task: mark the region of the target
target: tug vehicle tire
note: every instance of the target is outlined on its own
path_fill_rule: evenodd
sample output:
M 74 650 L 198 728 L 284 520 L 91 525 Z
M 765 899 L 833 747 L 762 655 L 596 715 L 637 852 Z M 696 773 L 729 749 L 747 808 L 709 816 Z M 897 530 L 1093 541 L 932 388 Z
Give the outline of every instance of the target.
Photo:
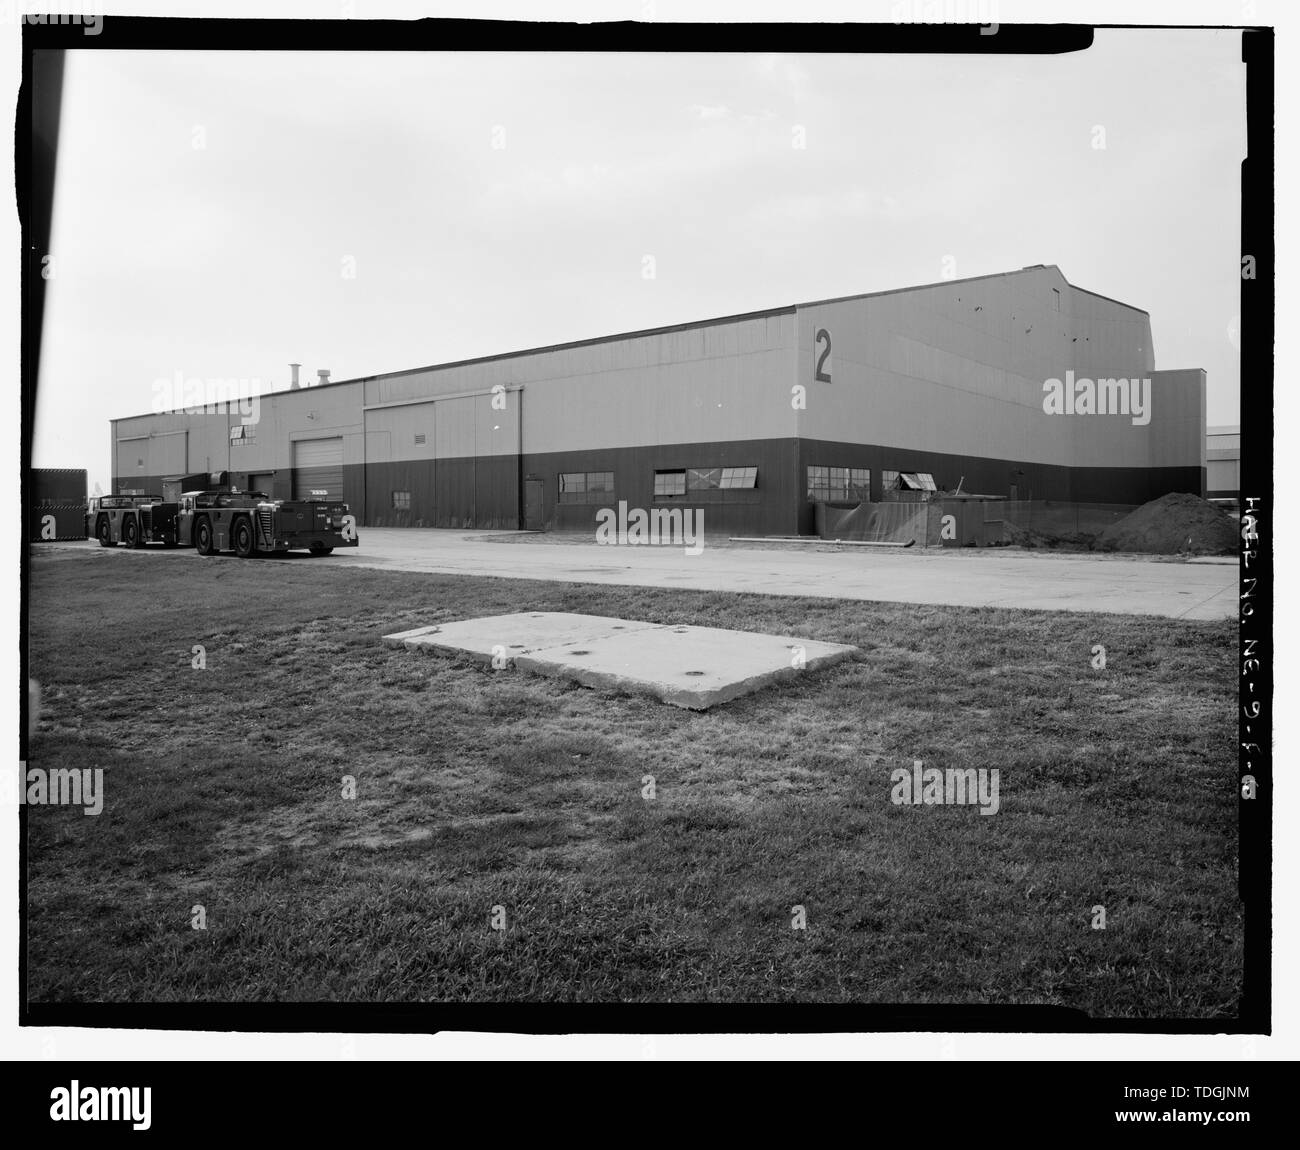
M 250 520 L 246 517 L 241 517 L 235 523 L 233 529 L 233 543 L 236 554 L 241 558 L 248 558 L 255 554 L 254 536 Z
M 194 526 L 194 541 L 196 550 L 200 556 L 209 556 L 213 554 L 213 533 L 210 521 L 206 517 L 197 521 Z

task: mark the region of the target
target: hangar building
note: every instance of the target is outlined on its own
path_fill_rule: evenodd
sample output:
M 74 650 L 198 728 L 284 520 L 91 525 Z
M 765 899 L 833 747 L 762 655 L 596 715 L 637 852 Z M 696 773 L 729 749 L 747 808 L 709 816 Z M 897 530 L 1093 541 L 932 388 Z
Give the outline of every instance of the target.
M 1148 313 L 1071 285 L 1053 264 L 1018 271 L 821 301 L 312 386 L 262 396 L 257 424 L 245 425 L 239 411 L 168 411 L 112 421 L 113 487 L 162 494 L 164 481 L 193 472 L 229 470 L 240 484 L 284 499 L 322 492 L 347 500 L 363 526 L 591 529 L 602 506 L 702 508 L 706 532 L 737 534 L 813 534 L 816 503 L 888 498 L 911 475 L 928 472 L 938 487 L 1019 499 L 1138 504 L 1174 490 L 1204 495 L 1206 482 L 1206 378 L 1203 369 L 1156 370 Z M 1093 403 L 1049 410 L 1046 383 L 1110 381 Z M 1141 419 L 1114 387 L 1115 380 L 1150 381 Z

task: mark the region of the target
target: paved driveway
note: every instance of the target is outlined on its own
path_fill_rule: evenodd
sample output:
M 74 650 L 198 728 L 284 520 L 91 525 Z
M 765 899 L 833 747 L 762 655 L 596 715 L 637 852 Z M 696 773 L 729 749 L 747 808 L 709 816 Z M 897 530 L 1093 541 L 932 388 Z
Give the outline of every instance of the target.
M 547 542 L 545 536 L 420 529 L 362 529 L 360 549 L 335 552 L 325 563 L 397 570 L 638 586 L 670 587 L 960 606 L 989 606 L 1152 615 L 1204 620 L 1233 617 L 1236 607 L 1237 564 L 1234 560 L 1166 561 L 1108 556 L 1043 554 L 997 550 L 881 550 L 859 547 L 834 550 L 805 545 L 746 547 L 739 545 L 705 546 L 702 554 L 689 556 L 680 548 L 648 546 L 598 546 L 591 542 Z
M 360 548 L 337 551 L 325 560 L 294 552 L 275 561 L 390 570 L 635 586 L 668 587 L 940 605 L 1004 607 L 1163 616 L 1197 620 L 1232 618 L 1236 610 L 1238 566 L 1235 560 L 1157 561 L 1143 558 L 982 550 L 835 548 L 818 545 L 709 545 L 693 557 L 680 548 L 648 546 L 598 546 L 592 541 L 513 533 L 478 533 L 451 530 L 362 528 Z M 30 545 L 35 555 L 44 550 L 77 550 L 109 560 L 114 556 L 158 562 L 241 562 L 230 555 L 206 561 L 189 549 L 149 548 L 149 556 L 119 548 L 104 552 L 94 540 Z

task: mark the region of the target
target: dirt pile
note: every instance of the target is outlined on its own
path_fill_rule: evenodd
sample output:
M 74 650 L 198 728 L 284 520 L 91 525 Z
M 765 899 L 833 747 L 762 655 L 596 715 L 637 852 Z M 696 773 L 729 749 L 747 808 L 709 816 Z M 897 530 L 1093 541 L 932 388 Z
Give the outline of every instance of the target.
M 1095 539 L 1094 547 L 1098 550 L 1169 554 L 1185 553 L 1215 555 L 1235 553 L 1240 544 L 1238 522 L 1233 516 L 1201 498 L 1188 494 L 1174 492 L 1141 506 L 1121 520 L 1104 529 Z

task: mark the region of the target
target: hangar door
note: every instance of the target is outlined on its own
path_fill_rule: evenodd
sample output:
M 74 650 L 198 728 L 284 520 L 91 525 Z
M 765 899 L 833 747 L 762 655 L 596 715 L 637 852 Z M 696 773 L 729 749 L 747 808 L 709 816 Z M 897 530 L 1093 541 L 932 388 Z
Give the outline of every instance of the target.
M 188 468 L 188 432 L 183 430 L 157 434 L 152 440 L 148 470 L 155 475 L 184 474 Z
M 323 498 L 317 493 L 324 491 L 331 500 L 343 500 L 343 441 L 342 437 L 293 441 L 293 499 Z

